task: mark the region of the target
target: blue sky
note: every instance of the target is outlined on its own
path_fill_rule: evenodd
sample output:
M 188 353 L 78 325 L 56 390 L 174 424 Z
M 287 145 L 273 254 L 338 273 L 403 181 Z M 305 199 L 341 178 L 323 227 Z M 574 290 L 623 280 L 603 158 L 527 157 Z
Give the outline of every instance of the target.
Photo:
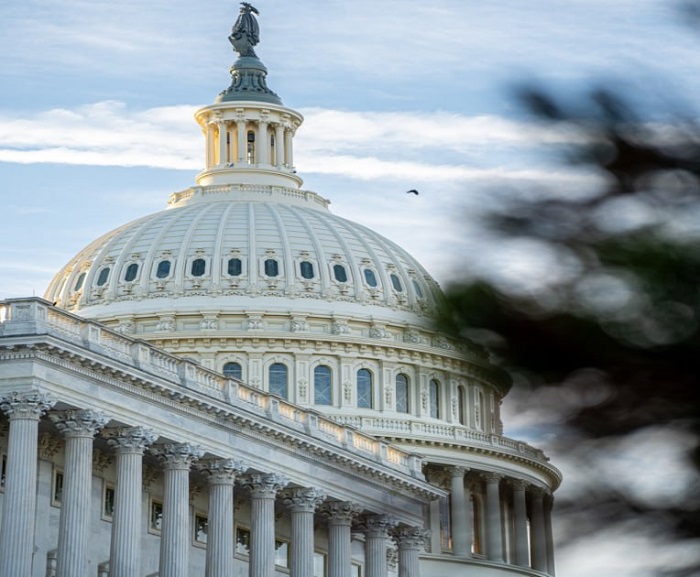
M 546 254 L 524 259 L 517 248 L 488 243 L 477 225 L 479 208 L 493 201 L 497 189 L 545 182 L 565 194 L 594 185 L 593 177 L 559 165 L 550 152 L 577 139 L 570 131 L 539 126 L 524 113 L 512 96 L 512 86 L 532 81 L 563 95 L 575 94 L 599 80 L 614 84 L 652 112 L 672 108 L 692 114 L 694 95 L 700 94 L 700 35 L 685 25 L 673 0 L 379 0 L 288 0 L 258 0 L 262 38 L 257 53 L 269 69 L 269 86 L 307 119 L 295 138 L 296 166 L 307 187 L 331 199 L 333 212 L 369 226 L 409 249 L 441 283 L 466 270 L 495 269 L 506 277 L 541 276 L 551 264 Z M 53 273 L 88 242 L 127 221 L 164 208 L 169 193 L 190 187 L 203 162 L 203 141 L 191 114 L 229 85 L 228 68 L 235 58 L 227 39 L 239 8 L 235 2 L 168 0 L 3 0 L 0 10 L 0 192 L 3 219 L 0 229 L 0 298 L 42 294 Z M 676 561 L 639 551 L 647 536 L 628 533 L 600 536 L 558 556 L 560 577 L 645 575 L 644 569 Z M 645 441 L 659 450 L 676 476 L 679 453 L 659 434 Z M 625 457 L 634 478 L 644 475 L 646 460 Z M 674 487 L 670 479 L 659 479 L 656 486 Z M 404 195 L 408 188 L 420 189 L 420 197 Z

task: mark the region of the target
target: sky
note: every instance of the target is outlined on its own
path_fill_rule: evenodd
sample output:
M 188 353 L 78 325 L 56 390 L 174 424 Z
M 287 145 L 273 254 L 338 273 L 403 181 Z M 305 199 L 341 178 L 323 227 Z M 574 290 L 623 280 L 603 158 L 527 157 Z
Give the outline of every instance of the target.
M 561 194 L 574 194 L 595 185 L 595 176 L 562 164 L 554 152 L 576 142 L 577 135 L 563 128 L 543 127 L 513 97 L 516 86 L 541 86 L 567 98 L 601 82 L 616 87 L 653 116 L 671 108 L 693 114 L 693 96 L 700 93 L 700 36 L 684 23 L 677 3 L 670 0 L 373 0 L 257 0 L 262 39 L 256 51 L 269 70 L 268 86 L 306 118 L 295 139 L 295 164 L 306 188 L 332 200 L 331 211 L 372 228 L 406 248 L 443 284 L 458 276 L 488 269 L 509 278 L 539 278 L 552 264 L 547 254 L 522 256 L 518 248 L 493 243 L 479 227 L 480 210 L 499 199 L 499 191 L 545 182 Z M 228 68 L 236 58 L 226 38 L 239 10 L 236 2 L 168 0 L 4 0 L 0 6 L 0 192 L 0 298 L 43 294 L 53 274 L 92 239 L 137 217 L 163 209 L 170 193 L 188 188 L 203 165 L 204 140 L 192 116 L 197 107 L 208 105 L 230 82 Z M 689 552 L 655 555 L 648 534 L 602 532 L 558 553 L 558 576 L 644 577 L 658 565 L 670 566 Z M 671 442 L 662 431 L 646 431 L 645 446 L 658 449 L 641 454 L 629 445 L 615 448 L 627 474 L 622 475 L 611 460 L 600 474 L 644 484 L 634 490 L 677 493 L 682 457 L 676 436 Z M 577 491 L 577 467 L 587 459 L 584 453 L 558 461 L 570 481 L 561 491 Z M 658 455 L 676 479 L 647 475 L 649 454 Z M 511 431 L 530 422 L 526 411 L 515 416 Z M 404 193 L 415 187 L 419 196 Z

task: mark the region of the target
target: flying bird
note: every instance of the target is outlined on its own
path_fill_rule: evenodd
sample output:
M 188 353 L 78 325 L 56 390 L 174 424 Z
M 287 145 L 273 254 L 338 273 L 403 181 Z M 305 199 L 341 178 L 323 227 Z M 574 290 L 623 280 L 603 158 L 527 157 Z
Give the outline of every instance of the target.
M 412 189 L 405 192 L 417 195 L 420 193 L 415 189 Z

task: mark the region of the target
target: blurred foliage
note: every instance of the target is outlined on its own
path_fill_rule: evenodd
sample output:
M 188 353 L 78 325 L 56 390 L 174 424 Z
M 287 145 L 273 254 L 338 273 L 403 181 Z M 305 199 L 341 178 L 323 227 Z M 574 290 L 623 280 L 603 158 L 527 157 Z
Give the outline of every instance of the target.
M 545 127 L 565 128 L 580 136 L 564 156 L 564 162 L 588 169 L 600 185 L 581 195 L 548 190 L 545 183 L 540 191 L 515 191 L 508 200 L 486 214 L 486 227 L 493 238 L 526 242 L 556 255 L 555 266 L 534 285 L 508 283 L 486 273 L 446 288 L 447 308 L 439 323 L 442 330 L 482 343 L 515 375 L 515 382 L 530 387 L 576 385 L 582 398 L 590 387 L 605 387 L 606 393 L 593 403 L 584 402 L 565 419 L 578 438 L 598 439 L 622 437 L 647 427 L 677 426 L 693 435 L 696 441 L 690 457 L 696 470 L 700 468 L 700 298 L 700 128 L 690 118 L 656 122 L 640 120 L 622 97 L 606 89 L 596 89 L 578 102 L 565 103 L 541 90 L 526 88 L 519 91 L 519 98 Z M 567 504 L 572 508 L 590 507 L 590 513 L 605 525 L 613 511 L 616 521 L 641 516 L 663 517 L 665 525 L 676 538 L 700 537 L 700 517 L 697 503 L 659 509 L 620 491 L 593 490 L 588 501 Z M 695 575 L 699 567 L 688 567 L 673 574 Z M 575 379 L 583 370 L 588 377 Z

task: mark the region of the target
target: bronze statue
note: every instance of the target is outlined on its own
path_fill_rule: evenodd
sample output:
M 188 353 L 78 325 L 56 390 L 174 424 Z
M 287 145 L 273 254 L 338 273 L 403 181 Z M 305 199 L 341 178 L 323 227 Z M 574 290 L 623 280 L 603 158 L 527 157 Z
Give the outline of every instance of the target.
M 257 9 L 247 2 L 241 2 L 240 12 L 231 32 L 229 39 L 235 51 L 242 57 L 257 57 L 253 48 L 259 41 L 259 26 L 254 14 L 260 14 Z

